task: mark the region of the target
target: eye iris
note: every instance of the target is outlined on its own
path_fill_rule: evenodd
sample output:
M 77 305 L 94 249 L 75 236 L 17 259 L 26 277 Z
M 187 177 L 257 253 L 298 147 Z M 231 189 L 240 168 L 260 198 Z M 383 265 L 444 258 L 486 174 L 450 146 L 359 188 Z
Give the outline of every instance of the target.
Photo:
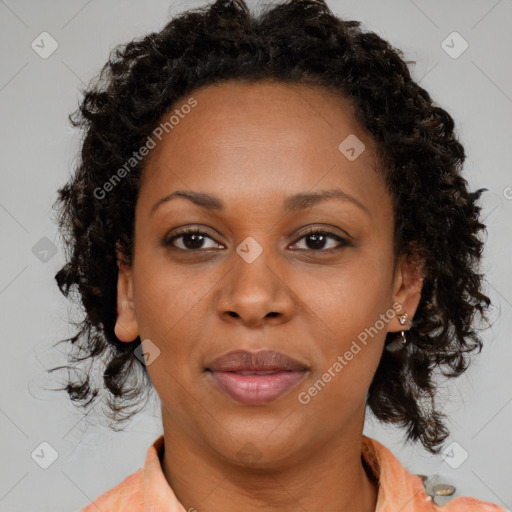
M 310 240 L 312 239 L 314 240 L 313 245 L 311 248 L 311 244 L 307 242 L 308 248 L 316 249 L 321 248 L 322 248 L 325 243 L 325 237 L 323 234 L 313 233 L 306 236 L 306 240 Z
M 203 240 L 204 236 L 194 233 L 183 234 L 183 245 L 189 249 L 196 249 L 201 247 Z M 187 240 L 192 240 L 192 243 L 187 243 Z

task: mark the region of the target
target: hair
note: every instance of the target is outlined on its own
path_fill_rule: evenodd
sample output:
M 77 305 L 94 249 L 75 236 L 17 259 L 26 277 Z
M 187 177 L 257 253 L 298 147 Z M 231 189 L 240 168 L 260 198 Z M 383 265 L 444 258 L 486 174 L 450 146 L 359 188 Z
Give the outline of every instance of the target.
M 146 158 L 142 159 L 100 199 L 97 192 L 142 147 L 163 118 L 178 101 L 200 87 L 231 80 L 251 82 L 266 80 L 323 87 L 350 100 L 358 122 L 371 136 L 377 147 L 378 168 L 392 199 L 394 211 L 394 254 L 408 257 L 420 265 L 424 279 L 421 298 L 408 335 L 408 344 L 399 352 L 384 351 L 367 394 L 367 405 L 380 421 L 404 427 L 406 441 L 419 441 L 434 454 L 449 434 L 445 416 L 436 409 L 436 371 L 453 378 L 467 370 L 471 352 L 482 350 L 482 341 L 473 328 L 476 312 L 483 318 L 491 300 L 481 292 L 483 276 L 477 272 L 484 247 L 478 233 L 486 227 L 480 222 L 477 202 L 484 188 L 471 193 L 461 172 L 466 153 L 454 133 L 454 121 L 446 111 L 434 103 L 429 94 L 412 79 L 402 52 L 373 32 L 362 30 L 360 22 L 337 18 L 322 0 L 291 0 L 268 6 L 256 17 L 242 0 L 219 0 L 210 5 L 182 12 L 166 24 L 163 29 L 114 48 L 98 76 L 89 84 L 76 111 L 69 116 L 72 125 L 83 130 L 79 160 L 71 180 L 57 192 L 58 222 L 65 244 L 67 262 L 54 276 L 64 297 L 76 290 L 85 314 L 74 336 L 62 341 L 71 343 L 68 360 L 74 373 L 65 387 L 72 401 L 86 409 L 106 390 L 107 414 L 117 426 L 132 417 L 150 383 L 145 365 L 134 355 L 141 341 L 121 342 L 114 333 L 118 270 L 115 247 L 119 248 L 124 262 L 131 266 L 134 243 L 134 211 Z M 94 383 L 90 369 L 80 376 L 77 372 L 84 361 L 102 361 L 102 386 Z M 386 344 L 397 334 L 387 333 Z

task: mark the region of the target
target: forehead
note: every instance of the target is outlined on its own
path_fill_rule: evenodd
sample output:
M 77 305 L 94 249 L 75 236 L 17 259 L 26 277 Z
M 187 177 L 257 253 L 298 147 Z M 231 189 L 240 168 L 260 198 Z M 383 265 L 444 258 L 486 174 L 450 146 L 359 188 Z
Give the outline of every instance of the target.
M 337 187 L 354 196 L 366 196 L 371 202 L 383 194 L 383 185 L 375 171 L 374 142 L 355 119 L 353 107 L 347 99 L 322 87 L 274 82 L 247 83 L 230 81 L 197 89 L 176 103 L 163 118 L 163 123 L 174 114 L 172 129 L 168 129 L 148 155 L 140 192 L 140 208 L 150 208 L 155 201 L 177 189 L 185 189 L 209 193 L 223 198 L 228 204 L 241 198 L 258 201 L 276 199 L 295 193 Z M 358 143 L 358 152 L 365 148 L 356 159 L 349 160 L 343 152 L 345 140 Z M 180 110 L 191 98 L 196 101 L 194 107 Z

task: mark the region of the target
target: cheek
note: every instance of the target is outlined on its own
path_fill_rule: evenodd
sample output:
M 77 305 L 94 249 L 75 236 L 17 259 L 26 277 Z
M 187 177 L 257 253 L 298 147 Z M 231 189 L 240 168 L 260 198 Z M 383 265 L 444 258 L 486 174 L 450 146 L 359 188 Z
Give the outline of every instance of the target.
M 134 285 L 135 311 L 140 331 L 146 337 L 158 339 L 163 342 L 182 324 L 187 324 L 188 317 L 193 314 L 195 307 L 199 304 L 207 289 L 207 285 L 202 278 L 181 268 L 165 263 L 143 267 L 141 257 L 139 260 L 140 266 L 134 268 Z
M 197 383 L 193 381 L 203 372 L 201 355 L 202 341 L 208 330 L 205 326 L 205 316 L 208 310 L 208 301 L 212 301 L 209 292 L 217 280 L 211 279 L 210 273 L 198 274 L 182 269 L 178 270 L 168 264 L 158 267 L 153 265 L 151 271 L 134 273 L 134 287 L 136 300 L 135 311 L 141 339 L 150 339 L 159 349 L 158 359 L 148 367 L 148 372 L 157 393 L 167 401 L 172 401 L 175 405 L 183 392 L 182 385 L 191 391 Z M 189 395 L 185 393 L 187 400 Z
M 179 300 L 177 291 L 172 284 L 169 279 L 162 279 L 158 274 L 154 274 L 150 277 L 142 278 L 139 282 L 134 282 L 135 296 L 135 312 L 138 324 L 141 334 L 147 337 L 161 340 L 162 334 L 172 328 L 177 316 L 181 301 Z
M 201 295 L 198 288 L 193 286 L 190 281 L 185 282 L 175 278 L 175 273 L 153 267 L 151 273 L 140 273 L 134 282 L 135 298 L 135 311 L 141 339 L 149 339 L 158 347 L 159 355 L 147 368 L 149 376 L 156 391 L 163 403 L 172 404 L 175 410 L 183 406 L 182 399 L 189 399 L 189 395 L 183 390 L 190 388 L 194 370 L 190 365 L 193 346 L 189 341 L 196 337 L 201 326 L 196 312 Z
M 315 332 L 317 352 L 317 371 L 312 380 L 318 383 L 317 390 L 311 389 L 311 394 L 323 395 L 323 399 L 317 401 L 333 404 L 341 400 L 346 403 L 358 402 L 364 398 L 380 360 L 389 320 L 394 312 L 389 307 L 390 292 L 388 275 L 385 262 L 380 266 L 368 259 L 361 258 L 358 264 L 347 266 L 344 270 L 318 282 L 310 281 L 307 288 L 306 303 L 310 312 L 308 316 L 316 326 L 311 332 Z
M 384 313 L 389 306 L 389 301 L 392 294 L 391 281 L 391 261 L 372 259 L 361 253 L 355 255 L 352 261 L 341 267 L 335 267 L 329 270 L 329 274 L 315 278 L 311 274 L 302 287 L 301 298 L 327 331 L 331 330 L 333 334 L 344 334 L 343 339 L 350 335 L 355 337 L 363 329 L 375 323 L 381 313 Z

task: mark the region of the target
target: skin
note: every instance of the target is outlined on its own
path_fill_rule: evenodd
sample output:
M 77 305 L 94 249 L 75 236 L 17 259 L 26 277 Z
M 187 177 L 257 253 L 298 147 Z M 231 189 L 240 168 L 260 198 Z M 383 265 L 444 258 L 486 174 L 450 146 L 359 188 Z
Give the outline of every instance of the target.
M 317 87 L 266 82 L 252 83 L 227 82 L 200 88 L 191 95 L 198 103 L 149 154 L 136 207 L 134 262 L 131 267 L 119 262 L 116 335 L 123 341 L 151 339 L 161 353 L 146 369 L 161 400 L 165 445 L 162 466 L 167 481 L 187 511 L 191 506 L 202 512 L 227 511 L 336 511 L 367 512 L 375 510 L 378 490 L 362 464 L 360 450 L 366 395 L 382 354 L 386 333 L 407 330 L 420 300 L 422 277 L 418 269 L 404 259 L 394 260 L 392 242 L 394 217 L 391 199 L 375 168 L 372 138 L 357 124 L 349 101 Z M 310 368 L 301 382 L 276 400 L 263 405 L 241 405 L 219 390 L 203 369 L 214 359 L 235 349 L 275 349 L 306 364 Z M 307 405 L 299 402 L 298 393 L 306 391 L 347 351 L 360 332 L 375 323 L 396 302 L 410 316 L 402 327 L 395 315 Z M 286 215 L 282 203 L 292 194 L 339 188 L 362 204 L 366 211 L 347 200 L 330 199 Z M 151 214 L 153 205 L 176 189 L 213 194 L 225 203 L 224 211 L 207 211 L 180 197 L 162 204 Z M 202 244 L 191 245 L 190 235 L 173 240 L 175 248 L 162 246 L 162 240 L 184 226 L 198 226 L 206 232 Z M 351 133 L 366 144 L 365 152 L 350 162 L 337 147 Z M 303 235 L 305 226 L 326 229 L 350 242 L 343 245 L 329 237 L 323 244 Z M 262 253 L 249 264 L 235 250 L 249 236 L 262 247 Z M 251 450 L 256 454 L 252 463 L 239 455 Z

